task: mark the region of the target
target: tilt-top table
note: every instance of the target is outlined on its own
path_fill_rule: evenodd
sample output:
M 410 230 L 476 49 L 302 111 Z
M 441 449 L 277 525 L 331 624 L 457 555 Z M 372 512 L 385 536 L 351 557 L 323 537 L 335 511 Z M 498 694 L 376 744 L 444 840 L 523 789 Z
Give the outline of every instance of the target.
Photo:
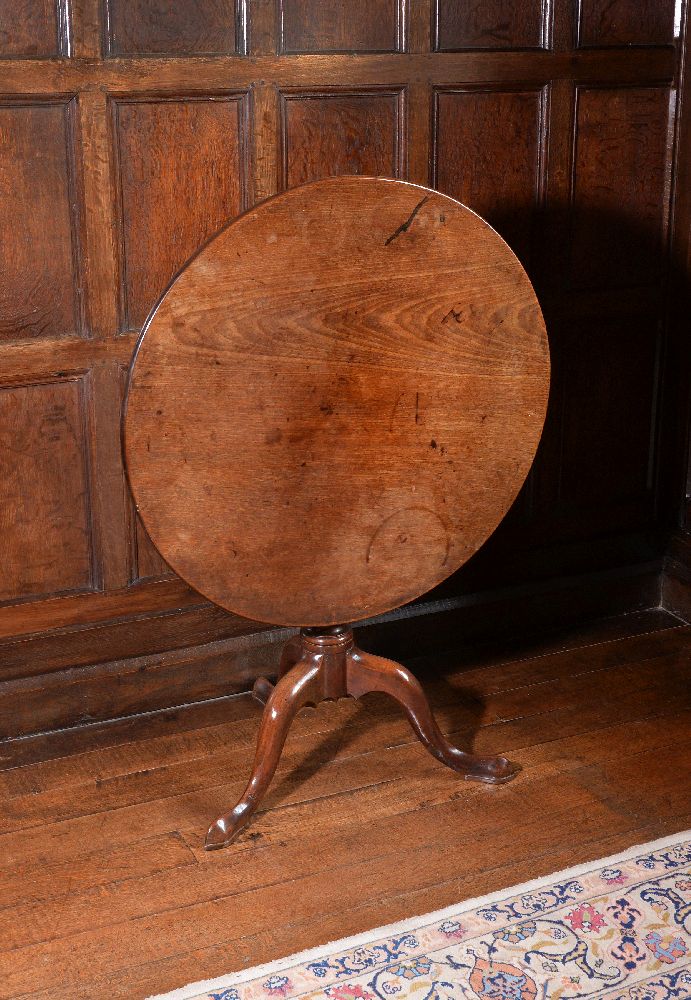
M 512 251 L 487 223 L 456 201 L 431 190 L 389 179 L 342 177 L 311 183 L 266 201 L 237 219 L 206 245 L 174 280 L 147 321 L 131 367 L 125 419 L 125 461 L 138 512 L 161 555 L 182 578 L 220 607 L 263 622 L 302 628 L 284 649 L 277 685 L 258 679 L 253 693 L 265 703 L 252 777 L 238 805 L 208 828 L 206 848 L 226 846 L 248 822 L 274 773 L 292 719 L 302 705 L 384 691 L 399 701 L 421 741 L 437 759 L 473 781 L 508 782 L 519 769 L 502 757 L 476 757 L 448 744 L 433 717 L 421 686 L 406 667 L 356 649 L 349 623 L 391 610 L 434 587 L 470 558 L 503 519 L 530 469 L 543 426 L 549 387 L 549 354 L 543 318 L 531 284 Z

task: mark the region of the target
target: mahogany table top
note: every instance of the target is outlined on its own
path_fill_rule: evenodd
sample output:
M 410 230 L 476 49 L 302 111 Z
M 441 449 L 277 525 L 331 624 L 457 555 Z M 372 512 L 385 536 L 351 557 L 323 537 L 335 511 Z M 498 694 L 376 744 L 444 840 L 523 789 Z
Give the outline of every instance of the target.
M 286 625 L 325 625 L 354 621 L 395 608 L 432 588 L 464 563 L 493 532 L 513 502 L 531 466 L 543 427 L 549 388 L 549 353 L 543 318 L 529 279 L 511 250 L 486 222 L 451 198 L 417 186 L 385 179 L 338 177 L 299 187 L 262 203 L 234 221 L 200 251 L 171 284 L 147 322 L 131 368 L 125 420 L 125 459 L 136 505 L 155 546 L 181 577 L 218 605 L 252 619 Z

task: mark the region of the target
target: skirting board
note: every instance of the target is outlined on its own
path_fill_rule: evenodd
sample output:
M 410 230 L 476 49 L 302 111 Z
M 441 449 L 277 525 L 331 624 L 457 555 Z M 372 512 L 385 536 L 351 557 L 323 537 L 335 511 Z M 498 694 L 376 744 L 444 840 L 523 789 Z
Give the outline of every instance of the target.
M 662 580 L 662 607 L 687 622 L 691 622 L 691 533 L 674 537 L 670 545 L 665 562 Z
M 275 673 L 283 641 L 295 630 L 261 628 L 255 625 L 252 633 L 151 654 L 34 673 L 0 682 L 0 738 L 19 736 L 204 701 L 250 689 L 256 676 Z M 362 625 L 357 630 L 357 639 L 363 648 L 404 661 L 414 654 L 431 653 L 490 638 L 547 631 L 590 619 L 660 606 L 660 566 L 649 563 L 618 569 L 410 606 Z M 69 636 L 76 648 L 86 641 L 90 629 L 80 629 Z

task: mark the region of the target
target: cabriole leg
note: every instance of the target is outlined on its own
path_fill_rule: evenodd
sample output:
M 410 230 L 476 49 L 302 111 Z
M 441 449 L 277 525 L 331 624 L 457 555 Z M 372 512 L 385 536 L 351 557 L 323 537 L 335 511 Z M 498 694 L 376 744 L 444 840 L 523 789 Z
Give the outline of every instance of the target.
M 514 778 L 521 767 L 500 756 L 478 756 L 463 751 L 449 743 L 437 725 L 426 696 L 419 682 L 409 670 L 396 662 L 354 649 L 348 654 L 347 667 L 347 693 L 357 698 L 371 692 L 384 692 L 397 700 L 405 712 L 417 736 L 430 753 L 447 766 L 464 775 L 465 779 L 494 783 L 504 783 Z
M 205 849 L 210 850 L 221 848 L 229 844 L 247 824 L 267 790 L 274 775 L 289 728 L 299 709 L 308 703 L 315 703 L 320 700 L 322 691 L 321 662 L 317 656 L 300 661 L 280 680 L 267 699 L 260 726 L 252 774 L 244 793 L 233 809 L 220 817 L 210 826 L 206 836 Z

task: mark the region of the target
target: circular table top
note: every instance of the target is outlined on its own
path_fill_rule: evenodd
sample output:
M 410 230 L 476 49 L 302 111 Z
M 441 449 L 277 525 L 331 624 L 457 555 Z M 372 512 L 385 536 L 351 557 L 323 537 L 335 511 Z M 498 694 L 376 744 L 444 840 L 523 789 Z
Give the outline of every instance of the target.
M 252 619 L 286 625 L 324 625 L 354 621 L 395 608 L 434 587 L 466 561 L 494 531 L 513 502 L 531 466 L 543 426 L 549 387 L 549 354 L 543 318 L 529 279 L 511 250 L 489 225 L 457 201 L 426 188 L 386 179 L 339 177 L 312 183 L 266 201 L 234 221 L 201 250 L 171 284 L 147 322 L 131 368 L 125 422 L 125 452 L 130 484 L 142 519 L 158 551 L 182 578 L 218 605 Z

